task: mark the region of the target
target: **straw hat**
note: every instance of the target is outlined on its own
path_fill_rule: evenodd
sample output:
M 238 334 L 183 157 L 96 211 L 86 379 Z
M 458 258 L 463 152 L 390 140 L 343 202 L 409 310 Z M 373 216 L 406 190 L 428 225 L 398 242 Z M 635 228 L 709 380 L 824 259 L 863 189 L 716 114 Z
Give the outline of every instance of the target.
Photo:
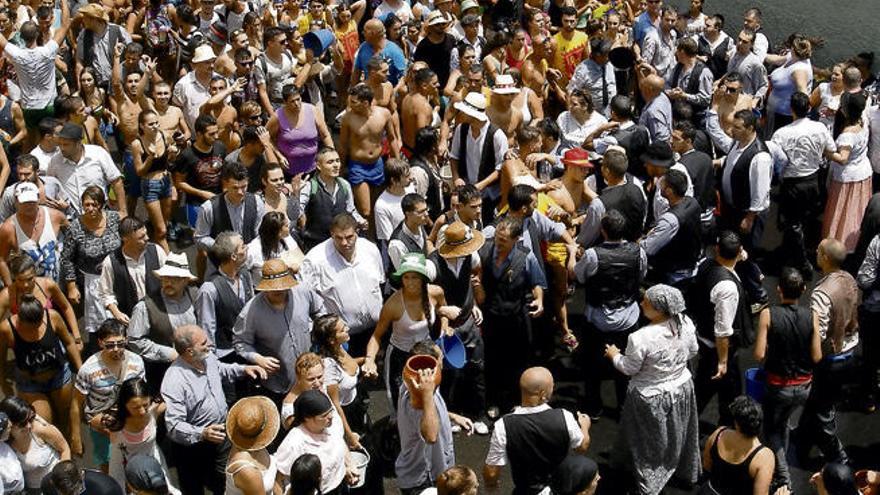
M 472 229 L 460 221 L 455 221 L 446 228 L 444 232 L 444 242 L 438 249 L 440 256 L 444 258 L 454 258 L 469 255 L 478 250 L 485 244 L 485 238 L 481 231 Z
M 515 95 L 520 93 L 520 89 L 516 87 L 515 81 L 511 75 L 507 74 L 500 74 L 495 79 L 495 84 L 492 89 L 492 93 L 500 95 Z
M 192 280 L 196 280 L 196 277 L 190 272 L 188 259 L 185 253 L 169 253 L 166 258 L 165 263 L 157 270 L 152 271 L 156 277 L 165 277 L 186 278 Z
M 203 44 L 196 48 L 192 61 L 192 63 L 199 63 L 217 59 L 212 47 L 208 44 Z
M 292 275 L 288 267 L 282 259 L 271 259 L 265 262 L 262 268 L 262 279 L 256 287 L 256 291 L 282 291 L 287 290 L 298 284 Z
M 408 253 L 403 256 L 399 267 L 392 275 L 392 280 L 400 280 L 405 273 L 414 272 L 419 274 L 428 279 L 430 278 L 428 272 L 427 263 L 424 254 L 416 252 Z
M 226 422 L 226 432 L 233 444 L 240 449 L 247 451 L 256 451 L 264 448 L 272 442 L 278 433 L 280 425 L 280 419 L 278 411 L 273 402 L 265 396 L 255 396 L 242 399 L 235 403 L 229 411 Z
M 472 117 L 484 122 L 488 120 L 488 118 L 485 113 L 486 107 L 486 97 L 480 93 L 472 92 L 466 95 L 465 100 L 454 103 L 454 108 Z
M 433 10 L 428 16 L 426 20 L 427 26 L 442 25 L 448 24 L 448 20 L 443 13 L 437 10 Z M 437 3 L 435 0 L 435 6 Z M 451 1 L 449 0 L 443 0 L 446 1 Z
M 96 3 L 90 3 L 78 9 L 78 13 L 82 14 L 84 16 L 100 19 L 106 22 L 110 22 L 109 16 L 106 11 L 104 7 L 100 4 Z

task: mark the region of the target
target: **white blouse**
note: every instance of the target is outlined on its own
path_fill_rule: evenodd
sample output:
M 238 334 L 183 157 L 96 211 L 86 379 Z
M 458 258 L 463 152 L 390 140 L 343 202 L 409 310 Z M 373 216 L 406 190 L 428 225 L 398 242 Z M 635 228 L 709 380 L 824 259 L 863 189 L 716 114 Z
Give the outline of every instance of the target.
M 838 150 L 843 147 L 848 147 L 851 149 L 849 159 L 846 164 L 842 164 L 832 161 L 831 173 L 833 181 L 846 183 L 851 182 L 858 182 L 870 178 L 873 172 L 871 164 L 868 158 L 868 147 L 869 137 L 867 129 L 863 127 L 862 131 L 857 133 L 848 132 L 844 132 L 839 135 L 836 141 Z
M 612 363 L 621 372 L 632 377 L 628 386 L 635 389 L 644 396 L 648 397 L 675 390 L 691 379 L 691 374 L 687 367 L 689 361 L 698 351 L 695 326 L 688 317 L 684 317 L 682 328 L 672 329 L 672 320 L 645 326 L 630 335 L 625 353 L 615 356 Z

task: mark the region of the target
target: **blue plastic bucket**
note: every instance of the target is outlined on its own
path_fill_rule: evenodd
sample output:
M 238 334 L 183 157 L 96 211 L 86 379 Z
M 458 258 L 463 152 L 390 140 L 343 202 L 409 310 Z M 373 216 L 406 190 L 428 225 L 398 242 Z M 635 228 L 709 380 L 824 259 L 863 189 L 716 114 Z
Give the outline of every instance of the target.
M 332 31 L 328 29 L 323 29 L 315 31 L 311 31 L 303 35 L 302 39 L 304 47 L 311 50 L 316 58 L 320 57 L 335 41 L 335 37 Z
M 757 402 L 762 402 L 765 392 L 765 374 L 763 369 L 759 368 L 750 368 L 745 371 L 746 387 L 746 394 Z
M 442 336 L 435 341 L 438 346 L 443 350 L 445 363 L 449 366 L 456 369 L 461 369 L 466 364 L 466 350 L 464 345 L 457 333 L 450 336 Z

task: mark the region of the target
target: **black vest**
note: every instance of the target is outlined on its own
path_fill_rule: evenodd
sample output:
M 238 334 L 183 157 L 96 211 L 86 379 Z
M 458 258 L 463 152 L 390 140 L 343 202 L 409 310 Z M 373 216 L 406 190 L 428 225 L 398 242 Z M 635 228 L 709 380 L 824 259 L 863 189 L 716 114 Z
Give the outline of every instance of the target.
M 718 44 L 713 51 L 711 47 L 709 41 L 702 36 L 698 38 L 698 54 L 707 58 L 706 66 L 709 68 L 713 75 L 714 80 L 719 79 L 726 74 L 729 60 L 727 54 L 728 48 L 732 42 L 731 38 L 727 36 L 726 40 Z
M 679 79 L 683 70 L 683 64 L 677 63 L 673 70 L 672 81 L 673 85 L 683 90 L 686 94 L 695 95 L 699 93 L 700 79 L 702 72 L 708 67 L 702 62 L 697 60 L 686 81 L 686 84 L 679 85 Z M 694 111 L 694 117 L 696 118 L 697 114 L 702 114 L 709 106 L 704 104 L 700 105 L 690 103 Z
M 213 216 L 213 220 L 210 232 L 211 237 L 216 238 L 221 232 L 228 231 L 234 231 L 224 194 L 220 194 L 211 199 Z M 256 197 L 251 193 L 246 193 L 244 200 L 244 211 L 241 232 L 238 232 L 246 245 L 257 236 L 257 227 L 259 219 L 257 218 Z
M 435 250 L 429 257 L 436 267 L 436 276 L 433 282 L 443 288 L 448 304 L 461 308 L 461 315 L 458 320 L 450 322 L 451 326 L 456 327 L 465 323 L 470 316 L 475 302 L 471 281 L 472 263 L 472 255 L 463 256 L 458 276 L 448 266 L 445 259 L 439 255 L 439 251 Z
M 626 150 L 628 159 L 628 172 L 631 174 L 643 179 L 647 176 L 644 165 L 641 160 L 641 156 L 646 150 L 650 142 L 650 136 L 648 130 L 643 126 L 637 124 L 626 128 L 617 130 L 610 135 L 615 138 L 618 144 Z
M 751 328 L 752 323 L 745 292 L 740 281 L 736 275 L 712 258 L 701 264 L 696 277 L 695 285 L 689 293 L 688 310 L 697 326 L 698 334 L 704 338 L 714 342 L 715 338 L 714 332 L 715 310 L 714 305 L 710 300 L 710 292 L 720 281 L 729 280 L 735 283 L 738 294 L 738 303 L 732 326 L 735 334 L 730 338 L 731 347 L 738 345 L 743 338 L 743 333 L 747 330 L 751 333 Z
M 661 273 L 667 274 L 679 270 L 695 268 L 702 254 L 701 219 L 701 209 L 699 204 L 694 198 L 686 197 L 680 202 L 670 208 L 669 212 L 675 216 L 679 225 L 678 230 L 673 238 L 654 255 L 650 260 L 652 268 Z
M 517 243 L 509 254 L 507 268 L 496 278 L 495 273 L 495 264 L 494 241 L 488 241 L 480 250 L 482 270 L 482 281 L 486 294 L 484 311 L 499 316 L 519 317 L 523 315 L 527 303 L 526 299 L 531 293 L 532 287 L 528 282 L 526 269 L 529 250 Z
M 612 187 L 604 187 L 599 195 L 606 211 L 617 210 L 627 219 L 626 239 L 635 242 L 642 235 L 647 209 L 647 204 L 642 189 L 634 183 L 631 176 L 627 175 L 627 180 L 625 184 Z
M 811 354 L 811 344 L 813 329 L 812 313 L 809 307 L 794 305 L 771 306 L 770 311 L 770 326 L 767 337 L 767 349 L 764 365 L 766 371 L 785 378 L 790 378 L 802 376 L 812 373 L 813 365 Z
M 692 182 L 694 189 L 694 197 L 699 203 L 702 210 L 713 209 L 716 205 L 717 201 L 715 183 L 715 170 L 712 164 L 712 160 L 710 156 L 700 151 L 695 150 L 685 154 L 680 157 L 679 161 L 687 170 Z
M 637 300 L 639 296 L 639 285 L 641 281 L 640 258 L 640 248 L 638 244 L 631 242 L 615 243 L 605 242 L 594 248 L 598 261 L 597 273 L 589 279 L 588 289 L 586 293 L 586 300 L 588 304 L 596 308 L 605 307 L 616 309 L 622 308 Z
M 143 300 L 146 308 L 149 322 L 149 330 L 147 337 L 152 341 L 160 345 L 171 347 L 173 346 L 173 336 L 174 328 L 171 323 L 168 315 L 163 296 L 159 293 L 147 295 Z M 194 306 L 196 298 L 195 289 L 192 287 L 187 287 L 184 291 L 183 297 L 189 298 L 195 312 Z
M 303 237 L 305 244 L 309 248 L 326 240 L 330 237 L 329 229 L 333 219 L 336 215 L 346 212 L 346 203 L 348 199 L 347 190 L 342 187 L 342 179 L 336 178 L 335 200 L 315 176 L 309 181 L 310 197 L 305 211 L 306 219 L 305 227 L 303 231 Z
M 496 161 L 494 142 L 494 135 L 499 128 L 488 122 L 488 128 L 481 152 L 481 159 L 478 171 L 477 180 L 481 181 L 495 171 Z M 467 183 L 469 180 L 467 157 L 467 138 L 470 131 L 470 124 L 461 124 L 459 131 L 459 145 L 458 176 Z
M 414 157 L 410 162 L 411 167 L 417 167 L 424 170 L 428 179 L 428 187 L 426 193 L 426 202 L 429 212 L 430 219 L 435 219 L 442 213 L 442 187 L 441 182 L 426 162 L 419 157 Z
M 136 294 L 135 285 L 128 271 L 121 247 L 111 255 L 111 265 L 113 272 L 113 286 L 118 308 L 123 314 L 130 316 L 134 307 L 139 300 Z M 153 272 L 160 268 L 156 244 L 148 243 L 145 249 L 145 295 L 154 295 L 159 293 L 161 286 L 159 281 Z
M 389 241 L 394 240 L 398 240 L 402 242 L 408 253 L 421 253 L 427 256 L 427 241 L 421 246 L 409 235 L 403 231 L 404 222 L 401 222 L 392 232 Z M 423 227 L 419 227 L 424 239 L 427 239 Z
M 724 198 L 725 203 L 741 213 L 749 209 L 751 199 L 751 190 L 750 175 L 751 161 L 758 153 L 767 152 L 766 146 L 760 138 L 756 138 L 743 152 L 735 163 L 732 165 L 733 169 L 730 176 L 731 194 L 732 198 Z M 727 162 L 724 167 L 728 167 Z M 734 147 L 738 145 L 734 143 Z
M 506 453 L 510 462 L 511 473 L 514 484 L 513 495 L 530 495 L 537 494 L 550 484 L 552 474 L 570 451 L 570 439 L 563 411 L 562 409 L 549 409 L 541 412 L 529 414 L 506 414 L 502 419 L 506 434 Z
M 246 303 L 254 297 L 253 284 L 249 269 L 242 269 L 239 274 L 239 284 L 243 284 L 245 296 L 244 301 L 240 300 L 237 293 L 223 275 L 218 272 L 210 282 L 214 285 L 217 295 L 214 304 L 214 311 L 216 323 L 216 329 L 214 338 L 217 349 L 224 350 L 232 349 L 233 327 L 241 311 Z

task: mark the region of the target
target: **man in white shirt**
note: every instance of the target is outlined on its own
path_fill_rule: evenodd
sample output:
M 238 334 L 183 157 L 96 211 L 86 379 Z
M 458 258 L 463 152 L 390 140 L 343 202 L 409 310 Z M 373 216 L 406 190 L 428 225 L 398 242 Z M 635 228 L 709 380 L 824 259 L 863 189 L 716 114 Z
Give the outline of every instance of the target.
M 56 135 L 60 153 L 51 158 L 46 175 L 57 178 L 76 215 L 82 214 L 81 195 L 88 186 L 96 185 L 108 193 L 110 186 L 114 191 L 120 218 L 127 217 L 126 195 L 121 172 L 105 149 L 97 145 L 83 144 L 83 127 L 68 121 Z
M 330 228 L 331 237 L 313 248 L 305 256 L 299 274 L 302 281 L 312 287 L 323 299 L 328 312 L 339 315 L 349 327 L 351 336 L 349 348 L 353 355 L 363 355 L 368 341 L 379 318 L 379 314 L 383 303 L 381 286 L 385 281 L 385 274 L 380 253 L 375 244 L 357 235 L 358 222 L 350 213 L 341 213 L 334 218 Z
M 777 158 L 784 164 L 779 204 L 780 212 L 780 219 L 783 229 L 783 243 L 781 248 L 789 260 L 789 264 L 800 269 L 808 281 L 812 273 L 805 243 L 807 233 L 818 234 L 818 224 L 816 220 L 822 207 L 822 199 L 819 184 L 819 170 L 825 152 L 836 152 L 836 145 L 828 129 L 823 123 L 812 120 L 807 116 L 810 110 L 809 98 L 805 93 L 796 92 L 791 97 L 791 106 L 794 122 L 775 131 L 771 139 L 784 152 Z M 810 245 L 811 249 L 819 242 L 816 238 Z
M 589 449 L 591 420 L 585 413 L 577 413 L 577 418 L 568 410 L 551 408 L 548 403 L 553 393 L 554 379 L 549 370 L 540 366 L 524 370 L 520 379 L 521 405 L 496 421 L 484 467 L 484 479 L 488 489 L 498 489 L 502 467 L 510 464 L 516 494 L 518 490 L 533 492 L 537 489 L 547 490 L 554 470 L 572 450 L 583 454 Z M 549 438 L 561 439 L 566 437 L 566 441 L 549 445 Z
M 21 105 L 29 135 L 28 144 L 37 142 L 36 130 L 40 120 L 53 114 L 53 103 L 57 94 L 55 60 L 60 45 L 64 41 L 71 23 L 67 0 L 61 0 L 61 25 L 55 32 L 51 40 L 42 46 L 38 45 L 40 27 L 33 21 L 24 22 L 20 30 L 20 36 L 25 45 L 23 48 L 10 42 L 0 33 L 0 51 L 8 57 L 15 68 L 18 85 L 21 89 Z
M 747 10 L 744 14 L 743 22 L 744 28 L 749 29 L 755 32 L 754 46 L 751 48 L 762 64 L 769 51 L 770 45 L 767 37 L 762 31 L 762 13 L 759 8 L 755 7 Z

